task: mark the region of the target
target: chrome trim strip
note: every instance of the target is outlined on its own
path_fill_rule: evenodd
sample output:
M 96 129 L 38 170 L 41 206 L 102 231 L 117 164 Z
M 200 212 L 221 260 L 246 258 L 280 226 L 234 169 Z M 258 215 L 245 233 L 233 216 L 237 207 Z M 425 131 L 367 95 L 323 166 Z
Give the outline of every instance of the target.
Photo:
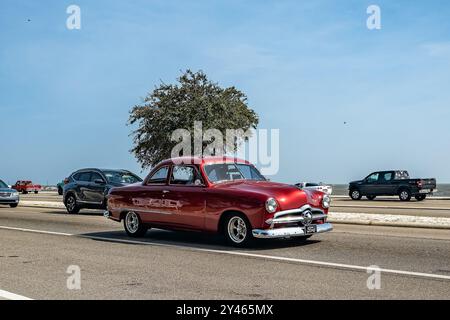
M 312 208 L 310 205 L 306 204 L 300 208 L 287 210 L 277 212 L 274 216 L 274 219 L 278 218 L 278 217 L 291 214 L 305 212 L 303 211 L 309 210 L 313 213 L 315 212 L 319 212 L 323 214 L 324 214 L 324 211 L 320 209 L 316 208 Z
M 305 234 L 305 227 L 291 227 L 287 228 L 269 229 L 255 229 L 251 232 L 255 238 L 263 238 L 267 239 L 280 238 L 296 237 L 300 236 L 311 235 L 318 233 L 322 233 L 332 231 L 333 227 L 331 223 L 326 223 L 317 225 L 317 232 L 312 234 Z
M 275 224 L 292 223 L 299 222 L 303 222 L 304 218 L 303 216 L 290 216 L 292 217 L 288 217 L 273 219 L 269 219 L 265 221 L 266 223 L 270 225 Z M 328 218 L 327 217 L 327 215 L 322 213 L 323 214 L 313 214 L 312 219 L 314 221 L 324 219 Z
M 116 209 L 122 212 L 125 211 L 133 211 L 137 213 L 152 214 L 156 214 L 171 215 L 174 213 L 169 211 L 155 210 L 145 210 L 138 208 L 130 209 L 132 208 L 119 208 L 121 209 Z
M 87 204 L 91 204 L 100 205 L 104 202 L 94 202 L 90 201 L 76 200 L 80 203 Z

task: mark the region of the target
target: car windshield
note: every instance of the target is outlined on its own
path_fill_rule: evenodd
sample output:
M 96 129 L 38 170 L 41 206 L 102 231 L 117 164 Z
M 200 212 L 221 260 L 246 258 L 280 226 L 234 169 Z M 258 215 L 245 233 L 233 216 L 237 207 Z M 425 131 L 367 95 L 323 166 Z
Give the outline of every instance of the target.
M 214 183 L 218 183 L 227 181 L 240 180 L 251 180 L 264 181 L 266 180 L 262 174 L 252 165 L 232 163 L 220 163 L 222 164 L 217 164 L 205 165 L 204 169 L 209 180 Z
M 8 185 L 1 180 L 0 181 L 0 188 L 8 188 Z
M 314 187 L 321 186 L 319 184 L 315 183 L 306 183 L 306 185 L 304 186 L 309 187 Z
M 103 172 L 107 179 L 109 183 L 130 184 L 136 183 L 142 181 L 142 179 L 135 175 L 129 172 L 113 171 L 106 171 L 104 172 Z

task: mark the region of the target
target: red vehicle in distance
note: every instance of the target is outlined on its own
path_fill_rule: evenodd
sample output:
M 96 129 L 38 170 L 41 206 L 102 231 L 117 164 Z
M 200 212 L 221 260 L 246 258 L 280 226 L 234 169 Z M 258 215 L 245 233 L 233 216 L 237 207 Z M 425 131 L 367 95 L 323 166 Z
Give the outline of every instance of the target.
M 36 194 L 38 194 L 38 192 L 42 190 L 42 186 L 37 184 L 33 184 L 33 181 L 19 180 L 12 187 L 12 189 L 16 189 L 15 190 L 24 194 L 27 194 L 33 192 Z
M 123 221 L 125 230 L 130 237 L 143 237 L 149 228 L 155 228 L 175 230 L 187 230 L 223 234 L 229 244 L 236 246 L 245 246 L 255 238 L 284 238 L 295 237 L 304 240 L 315 234 L 332 230 L 332 225 L 326 221 L 331 198 L 323 192 L 313 190 L 303 190 L 295 186 L 267 181 L 252 164 L 246 161 L 233 158 L 216 157 L 194 158 L 189 157 L 165 160 L 156 166 L 143 182 L 111 189 L 108 195 L 106 217 L 118 222 Z

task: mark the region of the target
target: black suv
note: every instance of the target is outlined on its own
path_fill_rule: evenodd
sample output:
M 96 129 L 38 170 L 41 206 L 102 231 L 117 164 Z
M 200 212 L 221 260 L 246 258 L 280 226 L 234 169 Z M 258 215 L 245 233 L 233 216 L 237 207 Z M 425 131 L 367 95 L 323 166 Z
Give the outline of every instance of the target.
M 89 168 L 80 170 L 73 173 L 69 177 L 65 179 L 65 184 L 63 190 L 63 200 L 67 210 L 70 213 L 78 213 L 80 209 L 106 209 L 106 196 L 111 188 L 123 186 L 130 184 L 141 182 L 141 178 L 127 170 L 114 170 Z

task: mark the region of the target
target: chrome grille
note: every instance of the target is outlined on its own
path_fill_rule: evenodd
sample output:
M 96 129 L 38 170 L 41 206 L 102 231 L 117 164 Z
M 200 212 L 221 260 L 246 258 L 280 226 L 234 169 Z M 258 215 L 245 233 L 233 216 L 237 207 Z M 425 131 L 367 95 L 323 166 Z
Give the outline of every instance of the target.
M 11 193 L 5 192 L 0 192 L 0 197 L 10 197 L 11 195 Z

